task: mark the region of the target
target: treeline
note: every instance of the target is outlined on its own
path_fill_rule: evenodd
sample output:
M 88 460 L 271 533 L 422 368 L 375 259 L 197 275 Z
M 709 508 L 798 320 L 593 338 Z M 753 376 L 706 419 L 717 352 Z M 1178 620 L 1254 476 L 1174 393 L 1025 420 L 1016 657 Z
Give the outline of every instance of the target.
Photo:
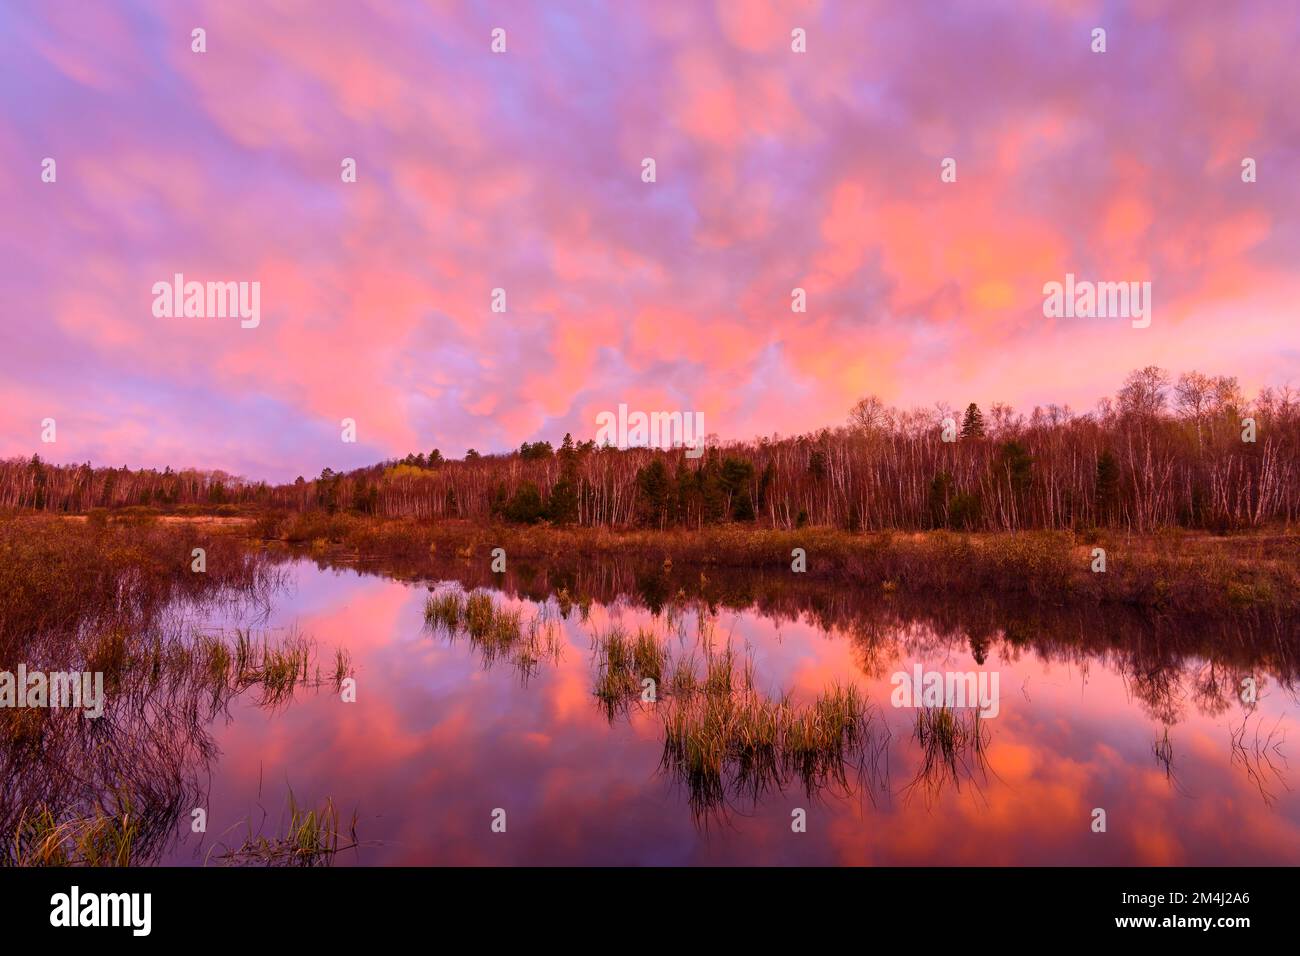
M 1248 402 L 1232 378 L 1188 373 L 1173 381 L 1157 367 L 1131 373 L 1118 394 L 1084 415 L 1053 405 L 1022 416 L 1006 406 L 898 411 L 869 396 L 853 406 L 847 426 L 804 436 L 712 445 L 694 460 L 681 449 L 615 449 L 565 438 L 558 448 L 536 441 L 509 455 L 467 454 L 463 461 L 447 460 L 436 450 L 346 473 L 325 469 L 318 477 L 278 486 L 247 482 L 219 472 L 108 469 L 13 460 L 0 464 L 0 508 L 72 512 L 128 506 L 255 506 L 261 509 L 342 511 L 374 516 L 607 526 L 694 527 L 733 521 L 787 529 L 809 524 L 850 529 L 995 529 L 1115 527 L 1145 532 L 1164 525 L 1224 530 L 1297 520 L 1300 515 L 1300 395 L 1268 388 Z

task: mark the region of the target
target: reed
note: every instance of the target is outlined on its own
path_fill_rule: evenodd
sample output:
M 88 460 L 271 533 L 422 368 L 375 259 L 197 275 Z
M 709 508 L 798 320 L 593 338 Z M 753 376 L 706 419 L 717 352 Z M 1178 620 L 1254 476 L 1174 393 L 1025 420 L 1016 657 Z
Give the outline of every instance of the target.
M 129 795 L 118 793 L 116 802 L 108 809 L 97 806 L 87 815 L 62 819 L 49 804 L 41 804 L 23 808 L 11 839 L 7 863 L 18 866 L 66 866 L 125 867 L 133 864 L 133 849 L 138 839 L 141 825 L 131 805 Z
M 319 808 L 301 806 L 290 789 L 288 796 L 288 820 L 282 832 L 269 836 L 253 832 L 250 825 L 247 837 L 238 847 L 221 847 L 208 858 L 224 866 L 241 866 L 318 867 L 331 865 L 337 853 L 358 846 L 356 812 L 344 827 L 332 798 L 327 798 Z M 350 841 L 340 847 L 340 840 L 345 831 Z
M 432 594 L 426 599 L 425 614 L 426 625 L 432 632 L 441 633 L 452 639 L 465 635 L 481 657 L 485 667 L 491 667 L 499 660 L 509 660 L 525 682 L 535 675 L 542 661 L 559 658 L 562 648 L 558 626 L 543 608 L 525 624 L 521 610 L 497 603 L 487 591 L 476 591 L 464 596 L 459 591 L 451 590 Z
M 460 591 L 448 590 L 431 596 L 426 602 L 425 615 L 426 623 L 453 634 L 458 627 L 465 611 L 464 599 Z
M 684 785 L 693 814 L 699 822 L 725 809 L 733 797 L 754 803 L 767 792 L 781 790 L 796 780 L 810 798 L 829 788 L 852 789 L 851 770 L 866 774 L 873 771 L 878 750 L 872 711 L 856 686 L 833 684 L 808 704 L 794 704 L 789 695 L 769 696 L 758 691 L 752 658 L 739 659 L 729 644 L 716 652 L 706 652 L 702 674 L 697 674 L 692 660 L 664 661 L 663 673 L 671 673 L 671 695 L 659 705 L 664 737 L 660 767 Z
M 987 772 L 987 751 L 990 740 L 988 729 L 978 709 L 961 709 L 945 706 L 917 708 L 913 734 L 921 749 L 921 759 L 917 773 L 903 792 L 909 796 L 919 790 L 930 800 L 936 799 L 945 786 L 950 784 L 959 790 L 964 780 L 976 784 Z

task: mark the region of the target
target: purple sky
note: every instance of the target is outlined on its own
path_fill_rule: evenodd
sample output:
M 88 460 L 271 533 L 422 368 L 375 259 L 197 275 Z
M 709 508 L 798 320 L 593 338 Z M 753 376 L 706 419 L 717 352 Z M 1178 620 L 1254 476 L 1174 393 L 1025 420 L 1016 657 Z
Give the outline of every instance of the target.
M 1138 0 L 1132 3 L 600 2 L 221 2 L 111 3 L 17 0 L 0 7 L 0 282 L 7 303 L 0 334 L 0 455 L 137 466 L 196 465 L 279 481 L 439 447 L 449 456 L 509 449 L 524 440 L 594 437 L 597 412 L 618 409 L 703 411 L 708 430 L 730 439 L 840 425 L 855 399 L 872 392 L 897 405 L 1066 403 L 1085 411 L 1138 366 L 1238 375 L 1247 391 L 1299 381 L 1300 23 L 1293 3 Z M 1042 286 L 1070 272 L 1088 280 L 1152 282 L 1152 325 L 1138 330 L 1126 318 L 1044 318 Z M 229 317 L 155 317 L 153 287 L 179 273 L 191 280 L 260 282 L 261 316 L 255 329 Z M 341 442 L 341 419 L 357 421 L 357 443 Z M 1106 53 L 1091 52 L 1093 27 L 1106 28 Z M 40 442 L 44 418 L 57 420 L 57 442 Z M 807 312 L 791 312 L 793 288 L 806 289 Z M 343 158 L 357 160 L 357 182 L 341 181 Z M 506 289 L 506 313 L 492 313 L 492 289 Z M 491 52 L 493 28 L 506 30 L 506 53 Z M 956 159 L 957 181 L 940 181 L 944 158 Z M 193 28 L 206 30 L 206 53 L 191 51 Z M 1243 158 L 1255 159 L 1258 181 L 1242 182 Z M 806 54 L 791 50 L 793 29 L 806 30 Z M 41 181 L 44 158 L 56 160 L 56 182 Z M 644 158 L 656 160 L 656 182 L 642 182 Z

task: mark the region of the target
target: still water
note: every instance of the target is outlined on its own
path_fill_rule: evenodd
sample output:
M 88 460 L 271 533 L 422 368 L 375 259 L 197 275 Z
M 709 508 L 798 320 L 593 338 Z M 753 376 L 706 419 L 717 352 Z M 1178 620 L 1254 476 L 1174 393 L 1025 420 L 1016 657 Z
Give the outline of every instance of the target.
M 546 586 L 492 590 L 499 604 L 553 622 L 553 652 L 526 669 L 507 657 L 488 661 L 480 647 L 425 626 L 428 595 L 465 587 L 455 580 L 410 581 L 296 560 L 267 616 L 241 620 L 241 612 L 212 612 L 194 623 L 215 631 L 248 625 L 271 635 L 299 633 L 315 640 L 324 659 L 345 646 L 353 659 L 357 701 L 344 703 L 332 685 L 298 692 L 290 703 L 272 710 L 242 697 L 209 727 L 214 746 L 204 772 L 208 832 L 193 834 L 186 813 L 160 862 L 201 865 L 217 845 L 237 845 L 251 831 L 271 834 L 284 824 L 288 791 L 307 807 L 332 799 L 345 819 L 356 813 L 358 847 L 339 852 L 334 865 L 431 864 L 854 864 L 859 865 L 1144 864 L 1300 864 L 1300 803 L 1286 765 L 1287 742 L 1296 742 L 1297 700 L 1272 652 L 1236 649 L 1221 660 L 1184 634 L 1155 635 L 1138 624 L 1107 638 L 1096 621 L 1060 618 L 1047 637 L 1017 635 L 1017 626 L 962 625 L 962 616 L 925 615 L 878 600 L 866 611 L 820 597 L 754 595 L 731 603 L 671 602 L 606 585 L 604 599 L 562 615 Z M 662 767 L 664 726 L 655 704 L 634 703 L 611 719 L 593 692 L 598 668 L 592 637 L 612 627 L 656 626 L 683 657 L 728 645 L 751 662 L 759 691 L 807 703 L 835 682 L 857 686 L 870 704 L 872 740 L 845 775 L 810 795 L 797 778 L 759 794 L 730 793 L 724 804 L 699 813 L 687 783 Z M 891 706 L 892 674 L 924 670 L 997 673 L 998 714 L 982 721 L 983 747 L 927 772 L 913 710 Z M 1256 679 L 1259 701 L 1251 708 L 1238 699 L 1241 679 Z M 505 833 L 492 829 L 497 810 L 504 810 Z M 1097 809 L 1105 811 L 1105 832 L 1096 832 Z M 794 832 L 799 809 L 807 827 Z

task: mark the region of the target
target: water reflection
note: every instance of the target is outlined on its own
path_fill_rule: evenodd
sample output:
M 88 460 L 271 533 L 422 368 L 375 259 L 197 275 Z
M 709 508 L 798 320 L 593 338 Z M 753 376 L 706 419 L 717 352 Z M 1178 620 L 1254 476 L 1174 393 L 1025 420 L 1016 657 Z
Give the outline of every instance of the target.
M 181 822 L 206 804 L 207 783 L 219 755 L 212 728 L 243 702 L 272 714 L 285 709 L 299 692 L 329 684 L 336 689 L 352 669 L 345 653 L 335 657 L 333 674 L 322 679 L 313 642 L 298 633 L 273 634 L 240 627 L 228 632 L 197 628 L 188 615 L 205 612 L 257 618 L 270 610 L 222 599 L 205 605 L 188 602 L 171 613 L 151 614 L 131 628 L 113 628 L 90 636 L 53 632 L 25 646 L 27 672 L 83 672 L 103 675 L 103 714 L 92 718 L 79 709 L 32 707 L 0 709 L 0 831 L 7 835 L 0 851 L 0 862 L 12 865 L 136 865 L 156 862 L 167 852 Z
M 360 810 L 361 834 L 379 843 L 343 860 L 364 863 L 1189 863 L 1295 863 L 1300 808 L 1276 775 L 1270 804 L 1243 763 L 1234 763 L 1231 728 L 1259 713 L 1291 726 L 1294 649 L 1264 622 L 1246 621 L 1236 634 L 1086 611 L 1000 605 L 920 606 L 895 595 L 856 595 L 756 578 L 734 585 L 718 573 L 683 572 L 651 595 L 657 616 L 635 590 L 636 574 L 612 567 L 576 574 L 483 575 L 454 566 L 398 584 L 378 572 L 298 566 L 299 594 L 278 618 L 354 651 L 362 694 L 353 715 L 294 708 L 300 722 L 232 722 L 225 737 L 221 799 L 239 804 L 240 774 L 229 767 L 237 752 L 248 765 L 247 779 L 274 774 Z M 844 783 L 809 792 L 793 774 L 777 785 L 736 785 L 739 769 L 725 763 L 723 814 L 700 826 L 698 796 L 666 760 L 665 714 L 672 712 L 673 666 L 663 667 L 665 695 L 654 705 L 615 693 L 602 647 L 614 628 L 634 642 L 643 628 L 660 636 L 668 661 L 693 659 L 696 673 L 706 672 L 705 630 L 715 655 L 730 646 L 764 700 L 807 708 L 836 683 L 853 685 L 870 707 L 884 749 L 866 776 L 861 755 L 848 765 Z M 917 713 L 890 708 L 888 677 L 918 662 L 935 669 L 999 669 L 1004 692 L 1001 713 L 987 724 L 980 749 L 926 759 L 935 736 L 917 739 Z M 436 595 L 486 588 L 494 604 L 517 613 L 526 638 L 530 621 L 548 621 L 559 644 L 555 653 L 497 654 L 467 638 L 429 632 L 424 616 L 430 585 Z M 1168 725 L 1178 787 L 1152 754 Z M 1252 711 L 1235 693 L 1246 674 L 1259 680 L 1261 698 Z M 508 832 L 494 835 L 489 826 L 493 808 L 507 810 Z M 1091 812 L 1108 809 L 1108 833 L 1093 833 Z M 791 814 L 806 809 L 807 833 L 792 832 Z M 737 611 L 741 591 L 756 603 Z
M 1286 735 L 1294 728 L 1296 637 L 1278 622 L 1243 616 L 1240 622 L 1148 620 L 1111 611 L 968 601 L 956 606 L 863 588 L 862 593 L 756 575 L 737 581 L 715 570 L 521 568 L 493 576 L 456 562 L 435 569 L 349 568 L 298 560 L 284 565 L 293 583 L 258 626 L 273 636 L 301 635 L 321 648 L 348 648 L 357 702 L 343 704 L 334 690 L 330 652 L 321 653 L 320 687 L 301 689 L 279 708 L 257 691 L 219 698 L 159 695 L 156 709 L 118 713 L 122 742 L 99 751 L 67 729 L 73 771 L 42 784 L 39 760 L 6 733 L 4 821 L 56 794 L 109 803 L 122 788 L 167 821 L 138 862 L 202 863 L 245 842 L 251 808 L 266 806 L 277 835 L 302 821 L 281 807 L 290 788 L 305 808 L 339 807 L 341 864 L 1011 864 L 1295 864 L 1300 856 L 1300 808 L 1286 766 Z M 1002 694 L 998 716 L 891 707 L 889 677 L 920 663 L 927 670 L 999 671 Z M 222 634 L 247 624 L 245 613 L 215 610 L 202 623 Z M 210 837 L 187 827 L 190 806 L 207 807 Z M 1258 701 L 1244 704 L 1239 691 L 1248 676 L 1258 684 Z M 1095 808 L 1107 810 L 1107 832 L 1092 832 Z M 491 829 L 497 809 L 505 810 L 506 832 Z M 357 840 L 345 832 L 355 807 Z M 807 829 L 791 826 L 802 810 Z

